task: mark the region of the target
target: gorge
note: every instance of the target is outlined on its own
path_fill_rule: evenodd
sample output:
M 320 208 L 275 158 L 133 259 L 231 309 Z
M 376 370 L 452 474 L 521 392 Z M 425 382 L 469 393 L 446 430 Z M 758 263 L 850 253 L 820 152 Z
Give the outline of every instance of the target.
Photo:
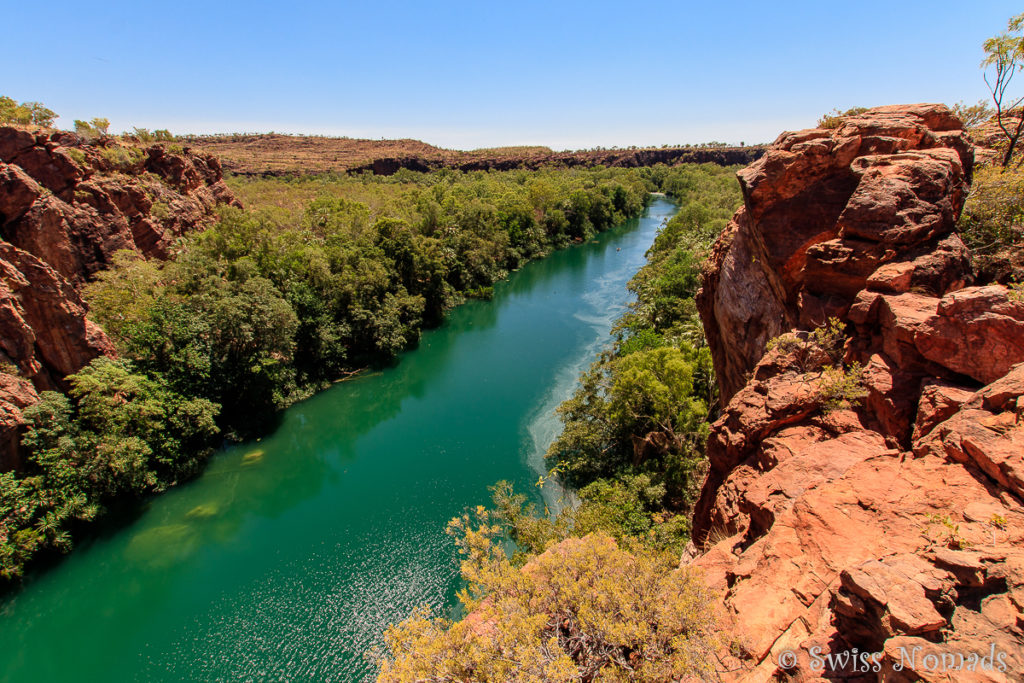
M 350 680 L 372 677 L 383 630 L 426 603 L 457 620 L 455 549 L 443 532 L 446 520 L 486 502 L 486 487 L 503 478 L 537 505 L 534 519 L 499 507 L 504 532 L 530 552 L 514 564 L 529 581 L 602 544 L 627 564 L 689 541 L 674 576 L 700 577 L 714 620 L 695 622 L 688 645 L 646 651 L 643 640 L 610 645 L 614 666 L 629 673 L 714 641 L 693 669 L 726 680 L 950 680 L 919 661 L 906 667 L 905 652 L 963 657 L 998 649 L 1004 681 L 1024 668 L 1023 414 L 1024 308 L 1018 284 L 980 274 L 957 227 L 979 155 L 956 115 L 942 105 L 919 104 L 857 110 L 816 129 L 785 133 L 739 176 L 743 205 L 711 248 L 729 193 L 713 194 L 716 210 L 688 198 L 702 176 L 652 169 L 629 176 L 584 176 L 588 200 L 627 203 L 627 188 L 592 184 L 626 177 L 630 187 L 675 189 L 680 220 L 661 226 L 678 209 L 657 197 L 642 218 L 547 256 L 494 285 L 494 300 L 462 304 L 396 365 L 357 376 L 289 409 L 266 438 L 221 452 L 199 479 L 144 504 L 128 527 L 117 517 L 64 562 L 30 577 L 2 606 L 8 680 L 233 678 L 287 677 Z M 173 237 L 204 226 L 216 205 L 237 203 L 212 158 L 189 152 L 90 152 L 93 169 L 117 162 L 178 204 L 189 225 L 163 225 L 140 197 L 119 204 L 110 185 L 76 176 L 60 140 L 11 136 L 16 153 L 4 157 L 7 321 L 26 342 L 8 345 L 6 463 L 17 465 L 18 411 L 93 356 L 115 353 L 103 332 L 86 318 L 80 287 L 111 261 L 112 245 L 163 258 Z M 442 243 L 439 212 L 455 203 L 443 171 L 413 191 L 425 219 L 413 238 L 397 217 L 379 220 L 362 243 L 383 253 L 403 280 L 387 296 L 406 297 L 400 323 L 425 292 L 445 311 L 452 292 L 432 278 L 406 250 L 414 239 L 421 254 Z M 570 483 L 593 484 L 614 504 L 545 528 L 565 500 L 547 471 L 551 464 Z M 354 221 L 356 239 L 367 223 L 348 201 L 319 197 L 305 210 L 302 239 L 325 239 L 323 216 Z M 464 652 L 492 647 L 502 602 L 486 600 L 458 627 Z M 460 290 L 487 296 L 504 263 L 520 264 L 572 240 L 564 233 L 494 261 L 484 280 L 458 280 Z M 227 210 L 206 243 L 222 261 L 237 237 L 268 229 L 266 222 Z M 559 607 L 535 633 L 567 648 L 580 639 L 577 610 Z M 291 296 L 273 258 L 252 266 L 244 253 L 217 277 L 247 279 L 258 267 Z M 567 431 L 543 457 L 560 430 L 554 414 L 617 322 L 618 337 L 561 410 Z M 473 176 L 477 193 L 525 185 L 531 176 Z M 279 198 L 332 187 L 329 179 L 281 181 Z M 46 645 L 66 632 L 84 633 L 61 658 L 46 659 Z M 530 235 L 515 211 L 501 210 L 498 235 Z M 873 655 L 879 671 L 864 672 L 856 660 L 818 658 L 855 650 Z M 279 180 L 251 178 L 234 186 L 250 195 Z M 60 294 L 37 309 L 27 287 Z M 381 677 L 393 681 L 418 654 L 413 651 Z M 533 225 L 559 226 L 550 202 Z M 363 175 L 366 197 L 392 191 Z M 713 622 L 718 641 L 693 635 Z M 77 355 L 66 361 L 44 349 L 72 349 Z M 629 280 L 639 302 L 627 310 Z M 540 666 L 576 666 L 556 657 Z
M 200 479 L 152 500 L 128 528 L 113 528 L 73 552 L 64 563 L 32 578 L 2 606 L 0 680 L 159 680 L 282 677 L 358 681 L 375 671 L 363 653 L 380 639 L 384 628 L 423 602 L 451 609 L 457 584 L 451 541 L 443 534 L 446 521 L 467 506 L 487 502 L 487 486 L 506 478 L 528 492 L 544 468 L 541 455 L 558 428 L 553 408 L 571 392 L 577 375 L 608 340 L 608 330 L 627 302 L 626 282 L 640 266 L 657 229 L 675 208 L 658 198 L 642 218 L 527 266 L 497 286 L 491 302 L 471 302 L 453 310 L 445 326 L 425 333 L 418 349 L 405 354 L 396 367 L 347 381 L 288 410 L 279 429 L 259 443 L 242 444 L 216 456 Z M 57 638 L 63 643 L 59 659 L 47 654 Z

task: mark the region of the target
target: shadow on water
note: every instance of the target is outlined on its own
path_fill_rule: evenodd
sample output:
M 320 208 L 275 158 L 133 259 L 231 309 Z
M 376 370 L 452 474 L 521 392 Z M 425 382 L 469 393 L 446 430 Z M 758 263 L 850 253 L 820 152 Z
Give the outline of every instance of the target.
M 530 492 L 538 472 L 530 465 L 550 429 L 549 407 L 569 394 L 578 371 L 607 340 L 611 321 L 627 302 L 625 283 L 640 265 L 661 220 L 675 209 L 657 200 L 647 216 L 524 267 L 496 287 L 493 301 L 471 301 L 456 309 L 396 365 L 344 381 L 280 414 L 280 424 L 263 439 L 235 446 L 216 455 L 200 477 L 116 518 L 50 571 L 35 573 L 20 591 L 0 602 L 0 681 L 218 680 L 259 679 L 359 680 L 373 673 L 363 654 L 377 643 L 384 628 L 424 602 L 444 611 L 452 609 L 458 580 L 453 545 L 443 532 L 446 521 L 466 507 L 486 502 L 486 487 L 503 478 Z M 526 427 L 540 416 L 547 421 L 542 440 Z

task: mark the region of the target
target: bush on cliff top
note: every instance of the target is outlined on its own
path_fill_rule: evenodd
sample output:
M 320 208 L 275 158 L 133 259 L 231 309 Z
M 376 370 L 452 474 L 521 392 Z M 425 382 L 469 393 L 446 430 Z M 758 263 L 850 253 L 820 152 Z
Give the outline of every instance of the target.
M 0 96 L 0 124 L 36 125 L 49 128 L 57 117 L 56 113 L 37 102 L 23 102 L 19 103 L 7 96 Z

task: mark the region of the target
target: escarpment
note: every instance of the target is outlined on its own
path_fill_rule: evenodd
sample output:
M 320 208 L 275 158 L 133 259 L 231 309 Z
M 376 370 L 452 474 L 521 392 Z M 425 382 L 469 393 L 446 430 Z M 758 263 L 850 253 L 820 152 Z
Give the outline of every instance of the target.
M 989 680 L 1019 680 L 1024 662 L 1024 305 L 1005 286 L 975 286 L 966 247 L 954 230 L 972 174 L 973 150 L 957 119 L 942 105 L 883 106 L 843 120 L 839 127 L 783 134 L 761 159 L 739 173 L 745 203 L 714 247 L 698 301 L 719 380 L 723 410 L 708 439 L 709 471 L 694 515 L 694 545 L 685 561 L 704 568 L 709 582 L 723 595 L 721 610 L 735 641 L 721 659 L 726 680 L 967 680 L 966 673 L 922 663 L 927 654 L 1003 654 L 1004 668 L 970 674 Z M 864 663 L 837 656 L 855 651 L 875 654 L 881 671 L 865 671 Z
M 15 127 L 0 127 L 0 284 L 0 361 L 7 369 L 0 374 L 0 472 L 18 466 L 17 439 L 22 422 L 21 409 L 37 400 L 37 391 L 64 388 L 64 378 L 100 355 L 114 355 L 114 347 L 100 328 L 86 318 L 87 310 L 79 291 L 92 275 L 109 265 L 115 252 L 128 249 L 146 257 L 167 258 L 169 247 L 176 238 L 209 222 L 217 204 L 238 204 L 222 180 L 219 162 L 212 156 L 158 145 L 142 148 L 107 139 L 89 145 L 73 133 L 30 131 Z

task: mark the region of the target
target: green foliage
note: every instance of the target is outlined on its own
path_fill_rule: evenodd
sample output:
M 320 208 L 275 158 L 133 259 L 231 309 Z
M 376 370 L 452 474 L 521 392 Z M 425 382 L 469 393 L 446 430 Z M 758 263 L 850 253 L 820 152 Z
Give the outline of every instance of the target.
M 830 361 L 834 364 L 839 363 L 844 354 L 846 337 L 845 326 L 838 317 L 830 317 L 822 324 L 810 331 L 789 332 L 769 340 L 766 344 L 766 351 L 779 350 L 783 353 L 792 355 L 801 371 L 806 372 L 821 369 L 824 364 Z
M 153 131 L 153 136 L 154 140 L 158 142 L 170 141 L 174 141 L 178 138 L 171 133 L 166 129 L 157 129 Z
M 1024 188 L 1024 169 L 1013 167 L 983 166 L 976 170 L 971 188 L 958 224 L 959 231 L 971 251 L 975 268 L 984 280 L 998 279 L 1005 282 L 1015 277 L 1022 278 L 1024 274 L 1020 268 L 1021 262 L 1020 254 L 1024 245 Z
M 936 513 L 929 513 L 927 517 L 927 522 L 925 530 L 925 535 L 931 543 L 937 543 L 948 548 L 955 550 L 969 549 L 973 545 L 962 536 L 959 525 L 948 515 L 943 515 Z
M 145 128 L 134 127 L 131 134 L 138 142 L 147 143 L 154 141 L 155 138 L 152 132 Z
M 855 362 L 845 369 L 838 366 L 830 366 L 823 371 L 819 386 L 820 396 L 823 409 L 826 413 L 837 410 L 846 409 L 866 398 L 868 393 L 864 386 L 862 369 L 859 364 Z
M 74 162 L 80 166 L 84 166 L 87 162 L 87 158 L 84 152 L 80 149 L 73 147 L 65 148 L 65 152 L 74 160 Z
M 833 361 L 837 361 L 842 357 L 847 336 L 844 324 L 841 319 L 833 316 L 827 319 L 825 323 L 812 330 L 809 339 L 827 354 Z
M 962 122 L 965 129 L 970 133 L 980 125 L 987 122 L 995 115 L 995 110 L 984 100 L 980 100 L 972 105 L 968 105 L 962 101 L 960 101 L 950 106 L 950 108 Z
M 28 426 L 22 443 L 30 452 L 24 472 L 0 474 L 0 577 L 12 578 L 20 575 L 26 562 L 38 551 L 49 548 L 65 551 L 71 547 L 70 526 L 76 521 L 89 521 L 98 515 L 104 502 L 116 497 L 137 497 L 161 490 L 195 473 L 211 451 L 218 430 L 215 420 L 219 406 L 201 398 L 190 398 L 176 392 L 160 379 L 138 373 L 130 362 L 100 357 L 68 379 L 71 386 L 68 395 L 43 391 L 37 404 L 23 410 Z
M 381 658 L 380 681 L 445 680 L 670 680 L 708 675 L 713 648 L 708 602 L 684 572 L 670 571 L 689 536 L 688 513 L 703 471 L 703 451 L 715 396 L 712 366 L 693 299 L 699 285 L 699 266 L 711 243 L 740 202 L 738 189 L 728 169 L 689 167 L 672 169 L 643 169 L 648 188 L 669 190 L 682 204 L 680 211 L 659 233 L 645 266 L 630 284 L 638 299 L 616 327 L 617 344 L 602 354 L 582 377 L 576 394 L 557 409 L 565 427 L 546 455 L 553 471 L 538 486 L 556 474 L 578 488 L 578 503 L 551 517 L 503 481 L 493 487 L 493 509 L 477 508 L 449 525 L 464 558 L 460 568 L 467 586 L 459 596 L 472 617 L 454 624 L 421 611 L 387 632 L 388 654 Z M 606 207 L 600 200 L 573 192 L 556 222 L 571 238 L 588 234 L 581 217 L 601 216 Z M 535 183 L 530 199 L 543 206 L 550 194 Z M 834 325 L 820 335 L 822 343 L 831 343 Z M 437 209 L 431 215 L 432 231 L 442 224 Z M 645 613 L 641 629 L 634 620 L 637 608 Z M 664 622 L 659 609 L 669 609 L 673 618 Z M 665 582 L 684 581 L 667 590 Z M 510 558 L 508 539 L 516 549 Z
M 654 484 L 649 475 L 623 475 L 616 479 L 598 479 L 577 491 L 578 505 L 563 507 L 557 515 L 541 514 L 523 493 L 516 493 L 508 482 L 502 481 L 492 487 L 492 512 L 495 522 L 501 525 L 502 532 L 515 542 L 517 549 L 512 562 L 522 564 L 551 545 L 571 536 L 580 536 L 596 532 L 607 534 L 628 547 L 643 547 L 649 550 L 679 555 L 689 538 L 689 520 L 685 514 L 676 514 L 666 511 L 666 490 L 664 484 Z
M 684 166 L 668 169 L 657 167 L 650 169 L 652 181 L 671 195 L 679 204 L 679 211 L 659 232 L 648 255 L 648 264 L 638 272 L 628 285 L 638 298 L 629 313 L 619 323 L 619 331 L 626 336 L 650 329 L 669 340 L 683 339 L 698 347 L 703 344 L 703 333 L 693 298 L 700 285 L 700 265 L 706 257 L 712 243 L 725 228 L 742 199 L 735 178 L 735 169 L 705 164 Z
M 672 500 L 678 505 L 686 505 L 692 500 L 707 432 L 708 405 L 702 397 L 710 393 L 709 387 L 700 385 L 712 378 L 710 354 L 707 348 L 695 349 L 687 342 L 682 341 L 677 345 L 637 351 L 621 357 L 602 356 L 581 379 L 581 385 L 573 397 L 559 407 L 558 412 L 564 424 L 563 432 L 548 450 L 548 461 L 560 466 L 568 482 L 581 487 L 598 479 L 620 476 L 629 473 L 647 473 L 665 485 Z
M 150 212 L 151 216 L 159 220 L 167 220 L 171 215 L 170 206 L 164 202 L 156 201 L 151 205 Z
M 255 181 L 259 196 L 298 191 L 305 196 L 291 209 L 223 210 L 218 224 L 183 241 L 176 261 L 157 265 L 122 255 L 85 290 L 93 315 L 140 370 L 163 377 L 178 391 L 224 404 L 221 422 L 229 431 L 244 433 L 264 425 L 268 414 L 324 386 L 354 367 L 388 362 L 416 342 L 423 327 L 440 323 L 446 310 L 467 297 L 490 297 L 493 283 L 517 266 L 571 240 L 570 226 L 546 218 L 575 202 L 587 204 L 582 231 L 604 230 L 644 208 L 648 187 L 636 170 L 597 171 L 407 174 L 394 179 L 330 177 Z M 551 234 L 549 225 L 566 231 Z
M 109 121 L 105 118 L 94 118 L 90 121 L 78 120 L 74 120 L 74 129 L 76 134 L 83 138 L 86 142 L 91 142 L 101 138 L 107 136 L 109 127 Z
M 56 113 L 37 102 L 25 102 L 19 103 L 7 96 L 0 96 L 0 124 L 34 125 L 44 127 L 51 127 L 56 117 Z
M 126 170 L 136 166 L 145 158 L 146 154 L 142 149 L 132 146 L 124 146 L 115 144 L 102 148 L 101 157 L 117 170 Z
M 647 476 L 651 484 L 665 489 L 658 509 L 669 512 L 685 510 L 692 503 L 703 467 L 703 449 L 716 399 L 712 363 L 693 298 L 700 284 L 700 263 L 741 200 L 732 170 L 708 165 L 647 169 L 651 184 L 671 192 L 680 204 L 680 210 L 660 231 L 648 255 L 648 263 L 629 283 L 638 298 L 617 325 L 618 341 L 615 349 L 602 355 L 581 378 L 579 390 L 558 409 L 565 429 L 548 450 L 548 462 L 557 467 L 569 484 L 582 487 L 600 480 L 617 481 L 626 477 Z

